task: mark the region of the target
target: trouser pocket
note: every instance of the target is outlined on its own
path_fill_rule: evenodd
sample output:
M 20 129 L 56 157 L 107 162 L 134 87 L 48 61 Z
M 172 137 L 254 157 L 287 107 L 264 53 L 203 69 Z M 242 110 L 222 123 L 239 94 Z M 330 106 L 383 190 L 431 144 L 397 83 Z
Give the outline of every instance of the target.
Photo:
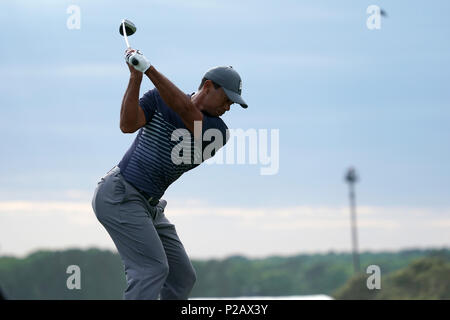
M 125 201 L 127 193 L 127 188 L 122 179 L 119 172 L 114 174 L 111 174 L 101 178 L 101 180 L 98 184 L 94 195 L 93 204 L 96 203 L 97 209 L 101 205 L 118 205 Z
M 105 201 L 110 204 L 119 204 L 123 202 L 125 200 L 126 196 L 126 186 L 123 181 L 120 175 L 121 174 L 116 174 L 109 177 L 109 181 L 110 183 L 108 191 L 105 195 Z

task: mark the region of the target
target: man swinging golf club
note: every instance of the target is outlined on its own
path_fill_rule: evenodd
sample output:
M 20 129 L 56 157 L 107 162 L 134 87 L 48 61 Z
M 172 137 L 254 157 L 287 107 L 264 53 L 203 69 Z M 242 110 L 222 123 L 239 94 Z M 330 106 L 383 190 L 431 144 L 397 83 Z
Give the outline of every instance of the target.
M 187 299 L 196 279 L 195 271 L 173 225 L 163 213 L 167 202 L 161 198 L 168 187 L 184 173 L 196 167 L 204 160 L 179 163 L 173 161 L 174 149 L 180 142 L 172 139 L 175 130 L 183 129 L 194 136 L 191 142 L 201 140 L 201 153 L 211 143 L 202 138 L 204 133 L 209 129 L 219 130 L 223 138 L 219 145 L 224 145 L 227 140 L 227 127 L 220 116 L 230 109 L 231 104 L 236 103 L 247 109 L 247 105 L 241 97 L 241 77 L 232 67 L 215 67 L 206 72 L 197 91 L 189 95 L 182 92 L 153 66 L 142 53 L 130 48 L 126 37 L 127 47 L 125 59 L 130 72 L 129 84 L 122 101 L 120 117 L 120 128 L 123 133 L 133 133 L 139 131 L 133 143 L 118 165 L 114 166 L 98 183 L 92 201 L 94 212 L 113 240 L 123 261 L 128 286 L 123 294 L 126 299 Z M 139 98 L 140 85 L 144 74 L 151 80 L 155 87 Z M 190 160 L 199 158 L 195 148 L 191 148 Z M 125 29 L 125 20 L 121 25 L 124 37 L 131 34 Z M 128 24 L 131 33 L 135 31 L 134 25 Z

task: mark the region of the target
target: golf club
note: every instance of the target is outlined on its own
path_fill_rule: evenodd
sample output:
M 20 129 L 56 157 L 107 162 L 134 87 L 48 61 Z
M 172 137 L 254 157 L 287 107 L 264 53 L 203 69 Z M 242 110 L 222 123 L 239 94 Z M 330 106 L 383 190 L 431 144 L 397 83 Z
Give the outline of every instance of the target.
M 125 41 L 128 49 L 132 48 L 131 47 L 128 40 L 128 37 L 136 32 L 136 28 L 134 24 L 130 21 L 126 19 L 123 19 L 120 25 L 119 29 L 119 33 L 124 36 Z M 137 53 L 134 53 L 130 56 L 129 61 L 135 66 L 139 64 L 139 62 L 136 58 L 132 57 Z

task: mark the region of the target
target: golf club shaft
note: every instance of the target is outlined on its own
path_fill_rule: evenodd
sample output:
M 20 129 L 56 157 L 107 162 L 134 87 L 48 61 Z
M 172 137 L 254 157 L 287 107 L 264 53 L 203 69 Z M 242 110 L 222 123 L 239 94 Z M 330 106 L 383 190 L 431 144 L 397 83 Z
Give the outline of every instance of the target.
M 125 26 L 125 20 L 123 20 L 122 23 L 123 34 L 126 42 L 127 48 L 128 50 L 130 47 L 128 40 L 126 31 Z

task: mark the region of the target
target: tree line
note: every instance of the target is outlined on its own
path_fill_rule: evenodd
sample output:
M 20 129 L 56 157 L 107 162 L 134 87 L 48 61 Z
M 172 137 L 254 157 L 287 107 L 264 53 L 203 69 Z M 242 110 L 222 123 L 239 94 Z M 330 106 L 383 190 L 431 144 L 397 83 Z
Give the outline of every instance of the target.
M 420 295 L 426 297 L 449 298 L 450 265 L 450 249 L 432 249 L 426 250 L 413 249 L 394 252 L 364 252 L 360 254 L 362 270 L 356 276 L 353 269 L 351 253 L 300 254 L 286 257 L 280 256 L 252 259 L 242 256 L 231 256 L 223 259 L 193 260 L 192 262 L 197 274 L 197 281 L 189 297 L 279 296 L 324 294 L 341 299 L 367 299 L 372 298 L 389 299 L 396 295 L 400 297 L 410 297 L 418 289 L 426 287 Z M 0 288 L 6 298 L 11 299 L 122 299 L 126 283 L 122 261 L 116 252 L 92 248 L 87 250 L 73 249 L 54 251 L 37 251 L 23 258 L 8 256 L 0 257 Z M 365 271 L 368 265 L 379 265 L 382 275 L 382 289 L 368 292 L 366 285 L 367 275 Z M 69 289 L 68 282 L 71 275 L 67 268 L 74 265 L 80 268 L 80 287 Z

